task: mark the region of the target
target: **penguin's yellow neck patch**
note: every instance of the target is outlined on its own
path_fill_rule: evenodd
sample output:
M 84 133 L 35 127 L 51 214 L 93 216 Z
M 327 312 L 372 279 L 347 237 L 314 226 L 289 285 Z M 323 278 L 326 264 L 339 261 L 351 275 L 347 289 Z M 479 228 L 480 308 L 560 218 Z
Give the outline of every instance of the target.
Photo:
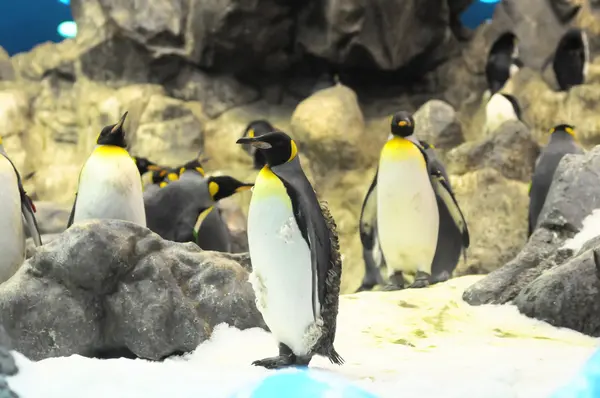
M 219 190 L 219 186 L 217 182 L 211 181 L 209 184 L 209 192 L 211 197 L 214 201 L 215 196 L 218 192 Z
M 272 199 L 274 197 L 281 198 L 291 206 L 291 201 L 287 193 L 287 191 L 283 183 L 277 175 L 271 170 L 269 166 L 264 166 L 258 174 L 252 193 L 252 200 Z
M 3 143 L 1 135 L 0 138 L 0 145 L 4 144 Z
M 417 160 L 425 167 L 426 163 L 421 152 L 413 142 L 403 138 L 396 136 L 386 142 L 381 153 L 381 161 L 402 161 Z
M 288 158 L 288 162 L 291 161 L 297 156 L 298 150 L 297 146 L 294 140 L 292 140 L 290 141 L 291 149 L 291 154 L 289 160 Z
M 103 157 L 107 157 L 126 156 L 131 159 L 131 161 L 135 163 L 135 161 L 129 154 L 127 150 L 121 147 L 112 145 L 100 145 L 95 148 L 93 153 L 94 155 Z

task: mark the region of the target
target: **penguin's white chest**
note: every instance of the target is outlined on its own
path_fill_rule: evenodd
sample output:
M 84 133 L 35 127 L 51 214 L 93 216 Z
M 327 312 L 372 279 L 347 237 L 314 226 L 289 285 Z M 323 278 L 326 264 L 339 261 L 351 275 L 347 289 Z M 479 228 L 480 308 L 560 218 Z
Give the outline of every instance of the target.
M 266 167 L 260 173 L 255 184 L 248 217 L 248 228 L 249 248 L 253 270 L 250 280 L 256 294 L 257 306 L 275 338 L 290 347 L 296 355 L 306 355 L 321 335 L 315 331 L 315 319 L 313 315 L 312 298 L 313 279 L 310 250 L 301 233 L 293 215 L 292 203 L 282 182 Z M 320 314 L 320 306 L 317 304 L 317 319 Z
M 491 134 L 505 122 L 511 120 L 519 120 L 513 105 L 510 101 L 500 94 L 496 93 L 490 99 L 486 107 L 486 121 L 485 130 L 486 134 Z
M 377 221 L 380 244 L 390 276 L 395 270 L 413 274 L 419 271 L 431 274 L 431 266 L 435 253 L 439 224 L 439 216 L 435 194 L 431 185 L 424 158 L 418 148 L 407 140 L 394 138 L 385 145 L 380 158 L 377 187 Z
M 0 283 L 4 282 L 12 276 L 17 270 L 25 259 L 25 239 L 23 218 L 21 210 L 21 202 L 17 176 L 12 165 L 4 156 L 0 155 L 0 202 L 3 208 L 0 216 Z
M 125 149 L 111 146 L 99 146 L 94 151 L 85 164 L 80 175 L 77 200 L 74 217 L 74 222 L 92 219 L 118 219 L 133 222 L 145 227 L 146 221 L 141 180 L 137 167 Z

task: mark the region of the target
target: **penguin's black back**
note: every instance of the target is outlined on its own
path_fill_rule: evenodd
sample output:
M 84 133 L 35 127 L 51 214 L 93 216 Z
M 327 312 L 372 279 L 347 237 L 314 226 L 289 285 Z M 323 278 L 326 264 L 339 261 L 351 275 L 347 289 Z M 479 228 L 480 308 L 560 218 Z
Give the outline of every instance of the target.
M 529 230 L 528 235 L 531 235 L 536 226 L 539 215 L 543 207 L 556 170 L 562 158 L 567 154 L 580 154 L 584 152 L 567 133 L 560 132 L 553 134 L 548 144 L 541 154 L 538 162 L 535 168 L 532 178 L 530 193 L 529 216 Z
M 493 94 L 501 89 L 509 78 L 510 76 L 510 69 L 512 62 L 512 56 L 514 48 L 514 40 L 515 36 L 510 32 L 506 32 L 497 39 L 492 46 L 489 52 L 485 72 L 489 90 Z
M 553 61 L 553 67 L 557 82 L 561 90 L 565 91 L 576 85 L 584 84 L 584 71 L 586 60 L 586 50 L 584 42 L 583 33 L 580 29 L 571 29 L 564 34 L 559 43 L 556 50 Z

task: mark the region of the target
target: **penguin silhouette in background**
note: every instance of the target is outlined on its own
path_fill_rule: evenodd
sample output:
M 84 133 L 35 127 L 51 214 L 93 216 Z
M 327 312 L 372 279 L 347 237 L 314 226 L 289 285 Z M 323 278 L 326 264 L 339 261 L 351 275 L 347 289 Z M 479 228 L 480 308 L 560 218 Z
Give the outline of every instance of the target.
M 77 193 L 67 227 L 77 222 L 92 219 L 115 219 L 129 221 L 145 227 L 146 223 L 141 177 L 134 160 L 128 152 L 123 125 L 126 119 L 127 113 L 126 111 L 117 124 L 104 127 L 98 137 L 96 147 L 85 163 L 80 173 Z
M 248 214 L 248 232 L 249 250 L 253 269 L 250 280 L 256 295 L 256 304 L 272 334 L 279 343 L 279 356 L 254 361 L 253 365 L 269 368 L 279 368 L 297 365 L 308 365 L 315 354 L 325 356 L 333 363 L 341 365 L 343 360 L 334 347 L 341 275 L 342 269 L 335 223 L 326 207 L 320 204 L 313 188 L 302 170 L 296 143 L 286 134 L 280 131 L 253 137 L 238 138 L 237 144 L 249 144 L 263 152 L 266 162 L 256 178 Z
M 562 37 L 557 46 L 552 63 L 556 80 L 561 91 L 566 91 L 574 86 L 583 84 L 586 78 L 590 59 L 588 39 L 586 33 L 580 29 L 569 29 Z
M 486 106 L 486 120 L 484 130 L 486 135 L 493 134 L 504 122 L 511 120 L 522 120 L 522 111 L 518 101 L 514 96 L 504 93 L 497 93 L 492 95 Z
M 562 158 L 567 154 L 584 154 L 583 150 L 577 143 L 575 137 L 575 128 L 567 124 L 562 124 L 554 127 L 550 130 L 551 137 L 547 145 L 541 152 L 536 162 L 531 182 L 529 194 L 530 200 L 529 206 L 528 229 L 528 237 L 532 234 L 537 225 L 539 215 L 542 210 L 556 170 Z
M 35 206 L 23 188 L 22 181 L 19 173 L 5 151 L 0 136 L 0 202 L 4 208 L 0 214 L 0 283 L 5 282 L 15 273 L 25 260 L 25 226 L 29 231 L 35 246 L 41 246 L 42 242 L 35 214 Z
M 267 133 L 274 131 L 275 129 L 268 121 L 264 120 L 257 120 L 250 122 L 246 128 L 242 137 L 247 137 L 251 138 L 260 136 Z M 254 169 L 259 170 L 265 165 L 265 161 L 264 156 L 262 152 L 255 150 L 257 149 L 250 145 L 243 145 L 244 150 L 253 158 L 253 165 Z
M 152 162 L 146 158 L 136 156 L 132 156 L 140 174 L 141 175 L 143 175 L 148 172 L 151 171 L 151 172 L 158 171 L 162 170 L 162 168 L 153 162 Z
M 446 207 L 456 227 L 460 232 L 463 247 L 469 248 L 469 235 L 466 222 L 447 181 L 440 170 L 434 169 L 424 148 L 417 142 L 413 135 L 415 126 L 414 120 L 408 112 L 398 112 L 392 117 L 391 124 L 392 137 L 382 148 L 377 174 L 377 231 L 382 252 L 386 262 L 390 283 L 386 289 L 400 289 L 404 287 L 404 273 L 411 273 L 415 275 L 415 282 L 409 287 L 416 288 L 426 287 L 431 283 L 432 267 L 437 247 L 440 224 L 438 200 Z
M 523 65 L 519 57 L 518 40 L 515 34 L 511 32 L 505 32 L 496 39 L 491 48 L 488 55 L 485 71 L 488 88 L 492 95 L 501 90 L 504 86 L 510 77 L 512 77 Z

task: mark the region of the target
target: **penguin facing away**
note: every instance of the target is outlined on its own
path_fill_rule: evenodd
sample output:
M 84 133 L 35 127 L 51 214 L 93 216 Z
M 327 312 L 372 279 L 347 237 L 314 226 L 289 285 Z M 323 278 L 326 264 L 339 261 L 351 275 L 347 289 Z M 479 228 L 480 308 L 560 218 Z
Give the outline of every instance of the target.
M 5 151 L 0 136 L 0 187 L 0 202 L 4 208 L 0 215 L 0 270 L 0 283 L 5 282 L 15 273 L 25 260 L 25 227 L 27 227 L 33 239 L 35 246 L 41 246 L 42 242 L 35 214 L 36 210 L 34 204 L 24 190 L 20 175 Z
M 510 77 L 512 77 L 519 69 L 523 65 L 519 58 L 518 40 L 515 34 L 511 32 L 505 32 L 496 39 L 489 51 L 485 71 L 489 91 L 492 95 L 501 90 L 504 86 Z
M 205 250 L 212 250 L 226 252 L 230 251 L 231 245 L 231 238 L 228 229 L 219 212 L 211 210 L 218 201 L 239 192 L 250 189 L 253 184 L 244 183 L 227 176 L 205 178 L 195 171 L 182 178 L 172 182 L 152 195 L 144 195 L 147 224 L 148 228 L 165 239 L 178 242 L 195 242 Z M 199 217 L 207 211 L 201 221 L 202 226 L 195 230 Z
M 386 269 L 386 263 L 382 253 L 377 234 L 376 187 L 377 179 L 375 175 L 364 200 L 359 225 L 360 236 L 363 247 L 363 257 L 365 264 L 365 275 L 362 283 L 357 292 L 371 289 L 377 284 L 384 285 L 381 270 Z M 456 224 L 444 200 L 436 193 L 440 223 L 435 254 L 432 265 L 431 283 L 442 282 L 450 278 L 459 261 L 461 252 L 465 253 L 469 243 L 464 241 L 462 232 Z M 419 139 L 418 142 L 424 150 L 429 160 L 430 169 L 434 170 L 434 177 L 438 172 L 447 182 L 449 192 L 453 194 L 448 176 L 444 166 L 436 156 L 434 147 L 425 141 Z M 387 289 L 396 287 L 392 286 L 386 286 Z
M 253 361 L 254 365 L 270 368 L 278 368 L 296 365 L 307 365 L 315 354 L 326 356 L 332 363 L 342 364 L 343 360 L 334 348 L 334 343 L 339 296 L 340 279 L 342 270 L 335 224 L 326 207 L 320 204 L 313 188 L 302 170 L 296 143 L 284 132 L 272 132 L 260 136 L 239 138 L 236 143 L 252 145 L 264 154 L 266 164 L 258 174 L 253 191 L 248 216 L 248 228 L 249 248 L 253 271 L 250 277 L 250 281 L 256 294 L 257 306 L 272 334 L 279 343 L 279 356 Z
M 146 223 L 141 177 L 135 162 L 128 152 L 123 125 L 127 116 L 126 111 L 117 124 L 104 127 L 98 137 L 96 147 L 85 163 L 80 173 L 78 187 L 70 218 L 67 227 L 77 222 L 92 219 L 115 219 L 129 221 L 145 227 Z
M 253 138 L 274 131 L 275 129 L 268 121 L 260 119 L 250 122 L 246 128 L 242 137 L 248 137 Z M 246 152 L 253 158 L 253 165 L 254 169 L 259 170 L 265 165 L 265 160 L 263 154 L 254 147 L 253 146 L 244 144 L 243 147 Z
M 486 115 L 485 134 L 491 134 L 505 122 L 511 120 L 521 120 L 522 115 L 522 111 L 518 101 L 513 95 L 502 93 L 496 93 L 490 97 L 486 106 Z
M 464 247 L 469 247 L 469 236 L 466 222 L 450 188 L 441 171 L 433 168 L 425 151 L 419 144 L 413 141 L 414 121 L 408 112 L 399 112 L 392 117 L 391 128 L 393 136 L 382 148 L 377 175 L 377 231 L 382 252 L 386 262 L 390 284 L 387 290 L 404 288 L 404 273 L 411 273 L 415 275 L 415 282 L 409 287 L 420 288 L 429 286 L 433 261 L 437 246 L 439 227 L 438 197 L 448 210 L 461 235 Z
M 587 35 L 583 30 L 577 29 L 569 29 L 562 37 L 557 46 L 553 60 L 553 68 L 560 91 L 565 91 L 574 86 L 583 84 L 586 78 L 590 60 L 589 45 Z
M 562 124 L 550 129 L 550 139 L 547 145 L 541 152 L 536 162 L 530 186 L 529 197 L 528 236 L 531 236 L 538 223 L 538 217 L 542 210 L 556 170 L 562 158 L 567 154 L 584 154 L 583 150 L 577 143 L 575 137 L 575 129 L 572 125 Z

